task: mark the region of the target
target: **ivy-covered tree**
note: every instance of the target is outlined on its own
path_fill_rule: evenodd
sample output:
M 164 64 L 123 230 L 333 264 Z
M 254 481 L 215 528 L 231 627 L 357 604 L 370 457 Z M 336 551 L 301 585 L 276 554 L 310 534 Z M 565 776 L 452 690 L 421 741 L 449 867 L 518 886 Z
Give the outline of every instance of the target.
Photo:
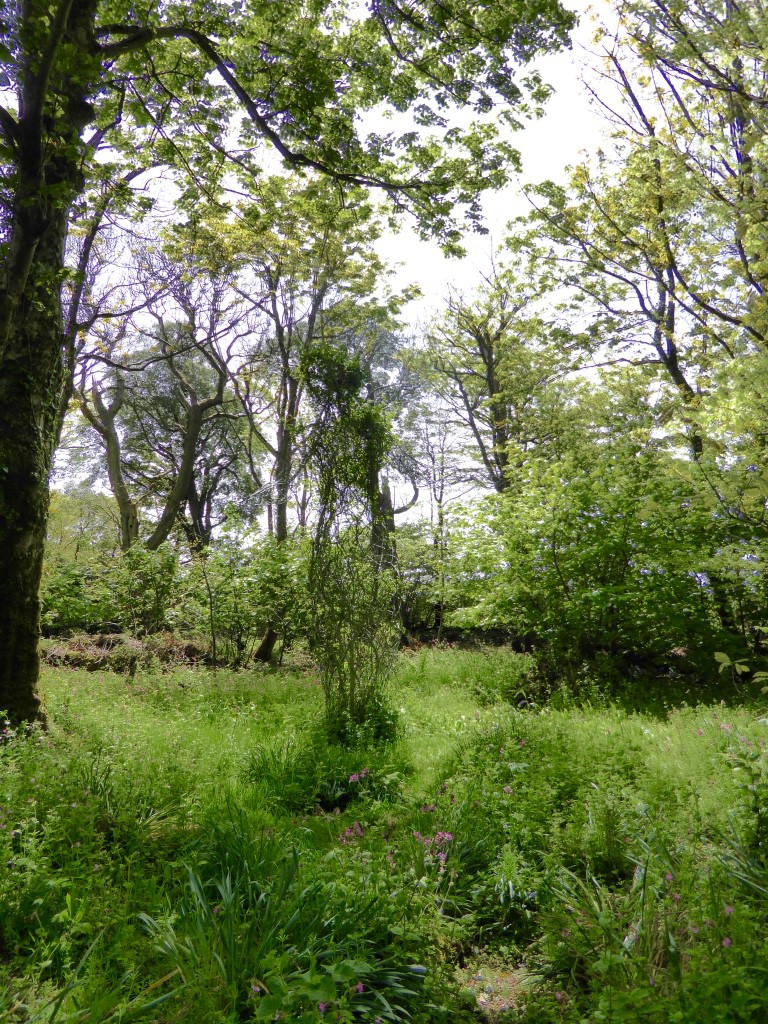
M 364 739 L 391 739 L 395 722 L 386 702 L 384 688 L 392 669 L 399 633 L 397 578 L 392 566 L 388 532 L 379 525 L 386 512 L 380 505 L 380 473 L 392 444 L 390 425 L 384 408 L 369 398 L 370 374 L 359 358 L 340 345 L 320 344 L 307 353 L 305 369 L 307 388 L 318 413 L 310 444 L 318 482 L 318 496 L 309 575 L 311 647 L 318 661 L 325 698 L 327 730 L 334 739 L 351 744 Z
M 352 340 L 363 347 L 393 323 L 400 299 L 377 296 L 387 271 L 371 250 L 382 229 L 363 189 L 340 190 L 337 184 L 314 177 L 271 177 L 251 186 L 251 200 L 241 208 L 234 224 L 213 219 L 204 230 L 224 241 L 238 275 L 233 288 L 247 314 L 247 321 L 239 331 L 227 361 L 245 423 L 244 434 L 253 475 L 258 477 L 262 459 L 269 479 L 264 488 L 268 531 L 279 547 L 287 542 L 293 529 L 306 527 L 312 474 L 308 456 L 308 442 L 315 429 L 318 412 L 307 392 L 306 369 L 316 346 Z M 257 660 L 270 661 L 279 631 L 269 626 L 256 652 Z

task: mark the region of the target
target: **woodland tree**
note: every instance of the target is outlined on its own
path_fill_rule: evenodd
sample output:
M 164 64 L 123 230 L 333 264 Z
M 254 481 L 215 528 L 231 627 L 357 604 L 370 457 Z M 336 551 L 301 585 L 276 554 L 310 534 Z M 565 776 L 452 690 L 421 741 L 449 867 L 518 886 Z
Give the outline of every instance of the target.
M 622 5 L 618 29 L 597 34 L 603 57 L 593 94 L 605 110 L 611 137 L 605 148 L 575 168 L 566 187 L 549 181 L 531 189 L 534 228 L 526 244 L 514 235 L 509 242 L 515 250 L 527 245 L 537 273 L 549 273 L 561 296 L 561 313 L 578 326 L 593 361 L 655 365 L 661 371 L 650 385 L 657 430 L 686 447 L 699 480 L 694 492 L 708 493 L 716 504 L 711 513 L 726 521 L 744 544 L 746 527 L 762 535 L 768 476 L 758 417 L 742 415 L 749 404 L 760 407 L 766 354 L 765 303 L 766 36 L 765 14 L 760 5 L 699 1 L 685 4 L 640 0 Z M 723 626 L 744 633 L 732 613 L 735 591 L 714 560 L 708 575 Z M 740 408 L 738 432 L 728 431 L 729 408 Z M 756 429 L 751 438 L 743 431 L 748 420 Z
M 308 20 L 303 4 L 255 2 L 235 17 L 229 3 L 160 4 L 147 7 L 93 0 L 29 1 L 4 5 L 0 43 L 5 75 L 17 101 L 0 109 L 2 156 L 2 277 L 0 288 L 0 564 L 8 595 L 0 615 L 0 703 L 14 720 L 34 719 L 41 713 L 36 686 L 38 672 L 39 590 L 48 503 L 48 481 L 63 414 L 61 402 L 72 368 L 73 333 L 64 328 L 67 229 L 79 198 L 102 176 L 96 156 L 105 145 L 119 161 L 173 163 L 188 202 L 202 190 L 214 191 L 223 166 L 232 156 L 249 175 L 258 165 L 261 145 L 269 144 L 287 163 L 384 189 L 402 205 L 420 210 L 425 230 L 447 231 L 455 201 L 475 208 L 480 189 L 501 184 L 513 152 L 495 144 L 487 125 L 454 132 L 443 118 L 445 107 L 460 105 L 484 112 L 499 102 L 519 107 L 527 90 L 535 105 L 546 93 L 537 77 L 519 79 L 512 66 L 565 42 L 573 19 L 553 0 L 520 7 L 516 4 L 374 3 L 362 17 L 340 2 L 318 3 Z M 399 110 L 414 108 L 424 133 L 357 136 L 355 115 L 382 103 Z M 238 144 L 229 143 L 230 112 L 240 111 Z M 69 322 L 77 330 L 77 280 L 73 281 Z
M 481 470 L 465 474 L 501 493 L 510 485 L 510 469 L 536 449 L 556 445 L 565 425 L 557 421 L 567 414 L 569 385 L 563 380 L 574 364 L 568 353 L 572 340 L 570 333 L 541 312 L 542 284 L 509 271 L 492 273 L 474 296 L 450 295 L 445 312 L 429 327 L 428 344 L 416 358 L 424 375 L 451 416 L 454 426 L 466 436 L 465 453 L 481 464 Z
M 386 512 L 380 506 L 380 473 L 392 443 L 390 424 L 383 407 L 369 399 L 370 373 L 358 357 L 341 346 L 328 344 L 316 349 L 306 385 L 319 414 L 309 443 L 318 474 L 317 520 L 313 532 L 309 577 L 311 647 L 317 659 L 325 697 L 327 730 L 333 738 L 350 745 L 364 739 L 390 739 L 394 733 L 394 717 L 385 700 L 384 687 L 393 667 L 399 633 L 397 577 L 393 569 L 387 532 L 376 525 Z
M 158 548 L 176 525 L 181 525 L 195 551 L 203 548 L 211 540 L 213 507 L 246 451 L 238 430 L 240 416 L 230 382 L 228 359 L 247 326 L 247 315 L 227 268 L 218 261 L 213 245 L 202 260 L 199 246 L 166 239 L 164 248 L 159 239 L 142 261 L 141 280 L 133 287 L 140 318 L 126 312 L 89 331 L 89 343 L 79 355 L 75 393 L 82 416 L 98 437 L 106 465 L 109 484 L 120 510 L 122 549 L 127 550 L 141 538 L 150 551 Z M 149 531 L 140 531 L 139 509 L 156 512 Z M 243 481 L 243 492 L 254 490 Z
M 677 395 L 677 406 L 695 456 L 701 455 L 703 443 L 695 412 L 720 365 L 754 349 L 766 351 L 765 287 L 766 155 L 766 21 L 762 6 L 709 0 L 669 4 L 654 0 L 623 3 L 618 30 L 597 33 L 602 59 L 592 91 L 604 109 L 612 140 L 591 159 L 574 168 L 567 188 L 549 181 L 530 189 L 535 207 L 532 258 L 537 269 L 547 265 L 546 245 L 540 244 L 542 226 L 555 247 L 549 251 L 555 279 L 577 296 L 570 312 L 585 324 L 595 351 L 632 361 L 658 364 Z

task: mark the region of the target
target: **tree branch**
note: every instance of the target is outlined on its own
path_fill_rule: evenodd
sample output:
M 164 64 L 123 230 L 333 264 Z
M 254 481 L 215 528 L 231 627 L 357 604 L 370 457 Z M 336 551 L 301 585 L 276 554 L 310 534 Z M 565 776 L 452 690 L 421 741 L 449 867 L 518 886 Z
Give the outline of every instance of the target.
M 231 63 L 221 55 L 215 42 L 199 30 L 181 26 L 164 26 L 151 30 L 122 25 L 106 25 L 97 30 L 97 37 L 120 35 L 124 37 L 118 42 L 100 44 L 100 53 L 106 57 L 112 57 L 144 47 L 155 40 L 164 39 L 185 39 L 194 44 L 209 60 L 215 69 L 243 106 L 248 115 L 265 139 L 269 141 L 288 164 L 294 167 L 311 168 L 340 181 L 381 189 L 391 194 L 421 190 L 428 186 L 428 182 L 417 179 L 409 182 L 394 183 L 375 176 L 338 170 L 327 163 L 291 149 L 269 123 L 236 75 Z

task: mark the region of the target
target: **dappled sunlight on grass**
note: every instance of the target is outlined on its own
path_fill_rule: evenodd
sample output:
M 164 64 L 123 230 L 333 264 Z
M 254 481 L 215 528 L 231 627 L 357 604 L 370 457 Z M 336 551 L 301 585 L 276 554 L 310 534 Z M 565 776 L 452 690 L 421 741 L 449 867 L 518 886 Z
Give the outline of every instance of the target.
M 196 771 L 202 780 L 235 778 L 244 750 L 275 735 L 294 736 L 307 732 L 321 711 L 321 695 L 311 675 L 258 671 L 238 673 L 183 669 L 165 674 L 137 673 L 134 679 L 121 675 L 48 669 L 43 677 L 43 689 L 51 714 L 54 731 L 60 730 L 75 738 L 97 739 L 127 756 L 160 761 L 171 759 Z
M 563 691 L 548 705 L 525 690 L 527 659 L 502 649 L 444 649 L 402 654 L 390 694 L 401 728 L 395 743 L 342 748 L 323 733 L 323 696 L 310 669 L 116 674 L 47 669 L 43 683 L 52 723 L 48 734 L 4 735 L 0 757 L 0 1020 L 45 1023 L 59 998 L 62 1024 L 86 1006 L 93 1024 L 117 1024 L 145 1011 L 163 1024 L 184 1020 L 213 1024 L 269 1019 L 326 1020 L 329 1007 L 345 1019 L 437 1021 L 524 1020 L 542 1024 L 596 1020 L 666 1023 L 670 1006 L 691 1024 L 714 1021 L 707 1008 L 728 1005 L 732 1024 L 752 1024 L 768 968 L 764 935 L 768 917 L 768 723 L 756 706 L 710 701 L 661 707 L 630 713 L 593 694 L 589 707 Z

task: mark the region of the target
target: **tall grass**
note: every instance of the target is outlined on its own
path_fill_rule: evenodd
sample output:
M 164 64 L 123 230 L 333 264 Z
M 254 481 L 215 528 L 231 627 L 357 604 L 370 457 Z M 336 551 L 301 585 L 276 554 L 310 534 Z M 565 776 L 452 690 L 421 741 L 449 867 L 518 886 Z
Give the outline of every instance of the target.
M 477 1007 L 459 985 L 458 965 L 470 963 L 478 976 L 514 978 L 517 997 L 498 1019 L 534 1021 L 759 1021 L 766 1019 L 768 892 L 768 718 L 749 704 L 700 703 L 641 714 L 602 702 L 582 708 L 572 699 L 538 707 L 526 686 L 526 659 L 501 650 L 468 652 L 448 649 L 403 655 L 391 696 L 401 718 L 396 742 L 351 750 L 329 743 L 322 730 L 322 696 L 311 671 L 139 674 L 134 678 L 56 670 L 43 680 L 52 722 L 48 733 L 2 734 L 0 761 L 0 1020 L 14 1022 L 194 1021 L 200 1024 L 258 1020 L 474 1021 Z

